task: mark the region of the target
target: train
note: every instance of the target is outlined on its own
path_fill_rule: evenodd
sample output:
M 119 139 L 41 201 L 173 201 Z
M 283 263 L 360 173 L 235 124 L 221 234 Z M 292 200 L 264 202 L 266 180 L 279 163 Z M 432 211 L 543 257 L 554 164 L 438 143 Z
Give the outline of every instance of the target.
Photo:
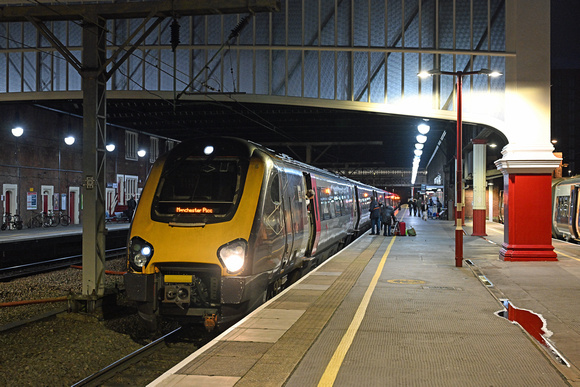
M 567 241 L 580 241 L 580 198 L 579 194 L 580 182 L 580 177 L 574 177 L 570 178 L 560 178 L 552 180 L 552 235 L 554 238 L 563 239 Z
M 369 209 L 372 197 L 395 207 L 401 202 L 398 195 L 297 161 L 251 141 L 232 137 L 203 137 L 181 143 L 159 158 L 152 167 L 131 222 L 127 252 L 128 271 L 123 278 L 128 298 L 136 303 L 140 317 L 154 330 L 159 319 L 171 319 L 193 324 L 202 323 L 208 330 L 240 319 L 368 230 L 371 225 Z

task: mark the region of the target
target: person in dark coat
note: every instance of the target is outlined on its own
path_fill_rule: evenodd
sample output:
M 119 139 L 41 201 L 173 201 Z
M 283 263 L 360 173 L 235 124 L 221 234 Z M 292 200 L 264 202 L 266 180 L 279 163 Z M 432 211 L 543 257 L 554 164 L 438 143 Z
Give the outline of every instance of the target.
M 394 215 L 394 208 L 387 204 L 381 208 L 381 218 L 382 224 L 384 228 L 384 232 L 383 235 L 386 236 L 391 236 L 391 229 L 392 219 Z
M 127 207 L 128 205 L 127 212 L 127 217 L 130 219 L 132 219 L 133 214 L 136 208 L 137 204 L 134 196 L 130 196 L 132 197 L 127 201 Z
M 372 230 L 370 235 L 379 235 L 381 226 L 380 225 L 380 206 L 377 200 L 373 197 L 369 211 L 371 212 L 371 220 Z M 376 233 L 375 231 L 376 228 Z

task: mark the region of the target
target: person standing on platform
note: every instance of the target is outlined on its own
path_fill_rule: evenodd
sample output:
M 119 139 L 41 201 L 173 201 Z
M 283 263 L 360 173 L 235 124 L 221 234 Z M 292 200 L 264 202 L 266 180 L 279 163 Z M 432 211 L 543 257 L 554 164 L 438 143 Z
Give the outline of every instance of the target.
M 132 197 L 127 201 L 127 207 L 128 205 L 127 212 L 127 216 L 131 221 L 134 212 L 136 208 L 137 204 L 134 196 L 130 196 Z
M 413 215 L 412 214 L 413 208 L 413 200 L 411 197 L 408 201 L 408 202 L 409 216 Z
M 391 230 L 392 218 L 394 215 L 394 208 L 387 204 L 381 208 L 381 216 L 382 226 L 384 227 L 384 231 L 383 235 L 386 236 L 391 236 Z
M 379 235 L 380 233 L 380 206 L 377 200 L 373 197 L 369 211 L 371 212 L 371 220 L 372 230 L 370 235 Z M 376 228 L 376 233 L 375 231 Z
M 413 215 L 416 216 L 417 216 L 418 205 L 417 200 L 418 199 L 413 199 Z
M 418 215 L 420 218 L 422 215 L 423 209 L 424 205 L 423 207 L 424 202 L 422 197 L 420 196 L 417 201 L 417 205 Z

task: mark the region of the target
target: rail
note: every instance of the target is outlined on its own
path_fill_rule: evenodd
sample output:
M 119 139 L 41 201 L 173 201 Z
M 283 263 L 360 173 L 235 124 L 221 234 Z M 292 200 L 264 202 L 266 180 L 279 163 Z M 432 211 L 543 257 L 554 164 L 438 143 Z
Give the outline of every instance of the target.
M 158 339 L 148 344 L 134 352 L 113 363 L 108 366 L 73 385 L 72 387 L 89 386 L 97 386 L 111 378 L 133 364 L 150 355 L 161 347 L 161 345 L 165 343 L 166 339 L 180 331 L 181 326 Z

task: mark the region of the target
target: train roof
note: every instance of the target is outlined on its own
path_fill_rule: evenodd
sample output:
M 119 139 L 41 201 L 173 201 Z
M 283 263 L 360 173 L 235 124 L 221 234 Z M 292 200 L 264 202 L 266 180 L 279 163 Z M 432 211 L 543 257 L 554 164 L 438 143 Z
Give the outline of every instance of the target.
M 245 140 L 241 139 L 254 146 L 258 149 L 268 152 L 271 156 L 288 163 L 297 166 L 301 168 L 310 170 L 318 173 L 350 182 L 350 183 L 359 187 L 366 188 L 370 190 L 374 190 L 391 194 L 391 195 L 395 195 L 395 194 L 387 190 L 376 187 L 357 181 L 345 176 L 340 175 L 330 171 L 316 167 L 294 159 L 291 157 L 285 154 L 278 153 L 273 150 L 262 145 L 254 142 L 250 140 Z

